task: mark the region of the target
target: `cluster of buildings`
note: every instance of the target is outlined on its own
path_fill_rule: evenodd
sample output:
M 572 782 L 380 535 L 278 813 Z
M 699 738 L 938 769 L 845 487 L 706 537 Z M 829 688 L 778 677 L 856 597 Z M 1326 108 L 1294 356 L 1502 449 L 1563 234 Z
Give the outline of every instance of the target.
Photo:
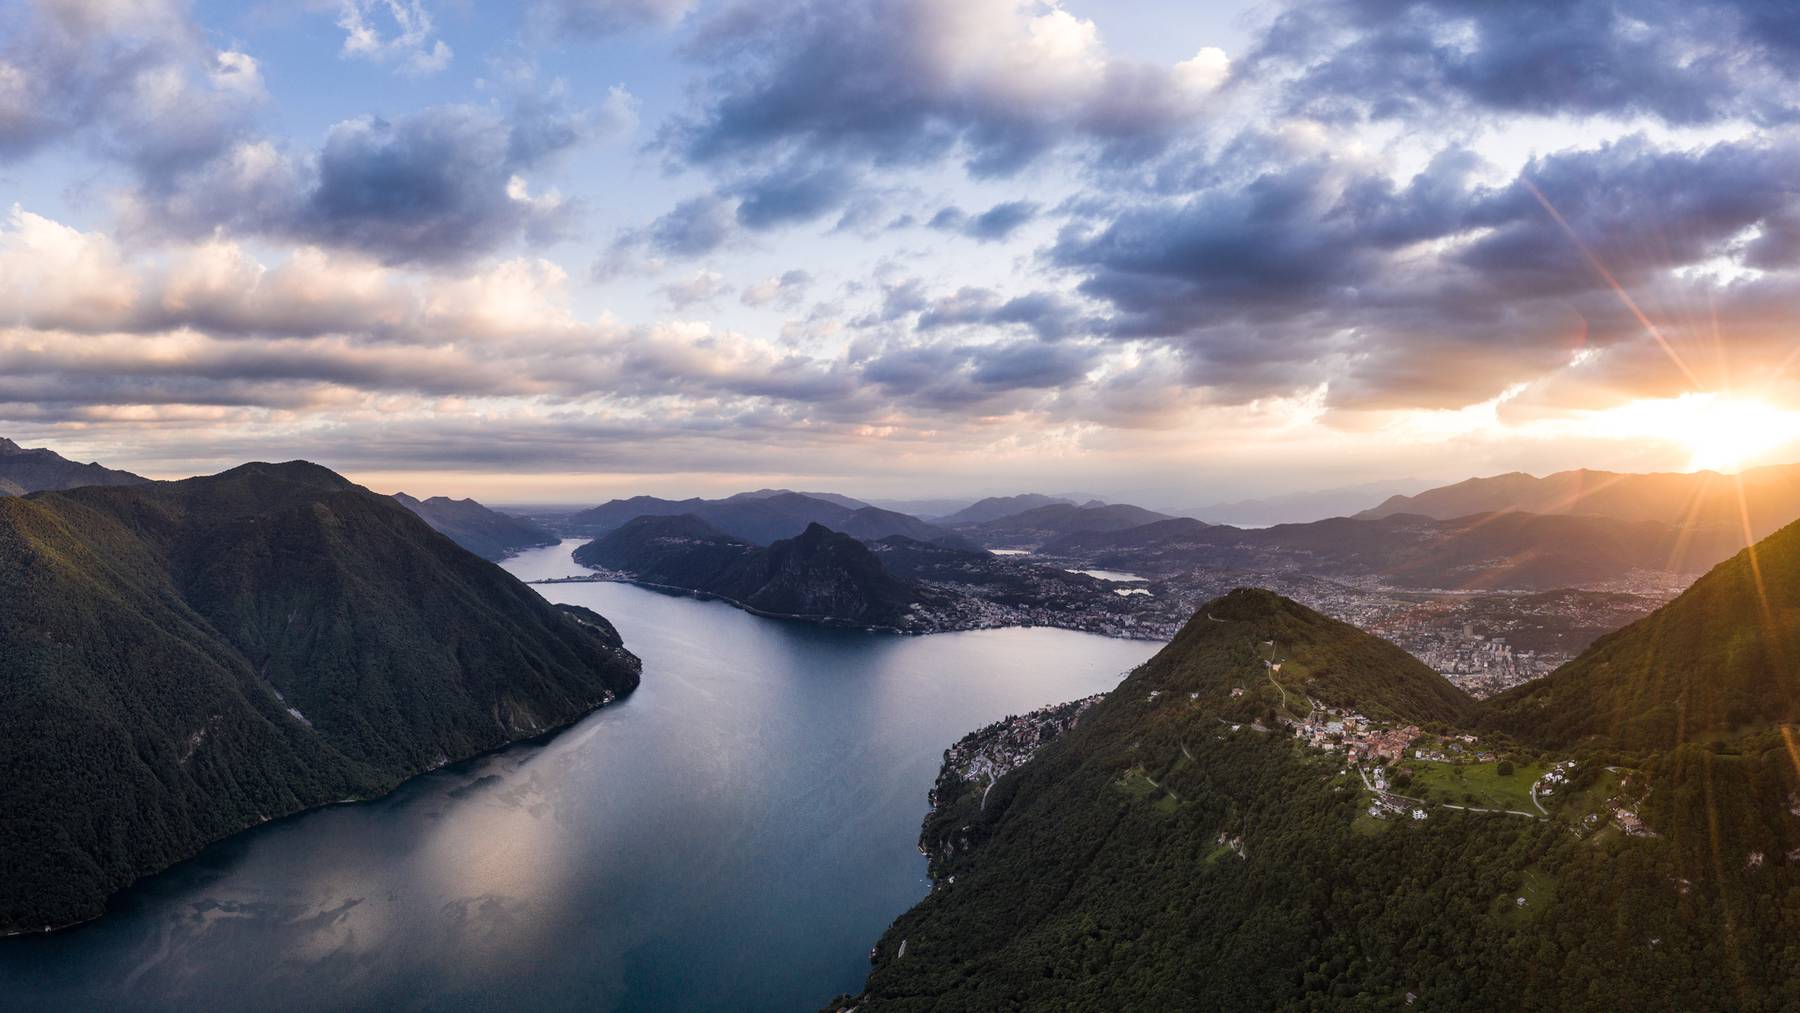
M 1575 761 L 1565 760 L 1555 765 L 1540 778 L 1535 787 L 1536 794 L 1543 796 L 1550 796 L 1554 794 L 1556 789 L 1566 785 L 1569 781 L 1576 766 Z
M 946 581 L 921 581 L 933 593 L 929 601 L 919 603 L 914 610 L 921 632 L 1019 627 L 1056 627 L 1123 639 L 1170 640 L 1192 613 L 1181 611 L 1179 604 L 1149 595 L 1120 596 L 1105 589 L 1073 589 L 1048 575 L 1035 574 L 1021 564 L 1014 567 L 1017 580 L 1001 587 Z
M 1649 837 L 1655 834 L 1635 812 L 1621 805 L 1616 805 L 1613 809 L 1613 819 L 1618 825 L 1622 831 L 1631 836 Z
M 1404 756 L 1408 745 L 1422 734 L 1418 726 L 1388 727 L 1357 713 L 1340 714 L 1336 711 L 1315 709 L 1306 721 L 1295 724 L 1295 734 L 1313 748 L 1334 750 L 1342 747 L 1350 764 L 1381 759 L 1395 762 Z
M 1026 762 L 1042 745 L 1073 727 L 1084 712 L 1104 698 L 1104 693 L 1040 709 L 1021 715 L 1010 716 L 964 737 L 945 751 L 939 784 L 948 776 L 963 782 L 991 783 Z M 930 802 L 934 809 L 939 804 L 935 788 Z

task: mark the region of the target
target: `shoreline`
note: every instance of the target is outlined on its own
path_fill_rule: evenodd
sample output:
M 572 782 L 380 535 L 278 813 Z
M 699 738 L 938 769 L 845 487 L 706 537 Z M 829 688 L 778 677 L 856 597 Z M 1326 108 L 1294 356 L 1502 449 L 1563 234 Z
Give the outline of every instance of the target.
M 561 723 L 491 747 L 444 761 L 404 776 L 382 791 L 366 796 L 332 800 L 312 804 L 249 824 L 205 841 L 193 852 L 158 868 L 146 871 L 108 893 L 101 911 L 91 916 L 64 923 L 35 928 L 0 930 L 0 947 L 8 940 L 33 937 L 46 937 L 78 929 L 103 920 L 110 912 L 111 901 L 120 894 L 151 878 L 164 874 L 184 863 L 192 861 L 214 846 L 244 834 L 332 807 L 356 805 L 383 799 L 421 778 L 456 765 L 494 755 L 517 746 L 553 738 L 596 713 L 625 701 L 635 693 L 638 684 L 634 684 L 631 689 L 602 701 Z
M 802 622 L 832 628 L 911 636 L 927 636 L 939 634 L 1004 629 L 1059 629 L 1112 639 L 1153 643 L 1167 642 L 1168 638 L 1148 636 L 1120 636 L 1074 626 L 1020 623 L 999 625 L 911 629 L 864 623 L 835 617 L 775 612 L 756 608 L 725 595 L 693 588 L 661 584 L 626 576 L 608 576 L 593 574 L 524 581 L 528 586 L 606 583 L 626 584 L 649 590 L 674 593 L 702 600 L 720 601 L 759 617 Z

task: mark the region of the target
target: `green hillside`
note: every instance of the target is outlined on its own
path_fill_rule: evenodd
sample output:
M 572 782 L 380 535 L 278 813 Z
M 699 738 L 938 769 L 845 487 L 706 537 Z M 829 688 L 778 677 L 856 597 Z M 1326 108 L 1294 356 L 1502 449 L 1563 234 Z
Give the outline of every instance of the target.
M 1789 972 L 1800 915 L 1800 820 L 1795 769 L 1773 728 L 1723 747 L 1650 754 L 1548 752 L 1525 736 L 1462 738 L 1478 707 L 1389 645 L 1267 592 L 1237 591 L 1204 607 L 1172 643 L 1030 759 L 993 783 L 941 781 L 920 838 L 934 875 L 934 891 L 879 940 L 865 994 L 832 1004 L 869 1010 L 1079 1009 L 1782 1010 L 1800 1005 L 1800 981 Z M 1293 735 L 1295 709 L 1336 703 L 1442 749 L 1493 750 L 1508 763 L 1363 760 L 1351 770 L 1342 749 L 1313 748 Z M 1391 808 L 1371 817 L 1370 770 L 1396 779 Z M 1474 811 L 1494 802 L 1512 809 L 1542 786 L 1545 814 Z M 1278 676 L 1263 662 L 1286 659 Z
M 1 931 L 40 929 L 96 916 L 112 891 L 249 825 L 329 801 L 379 794 L 419 772 L 568 723 L 636 686 L 639 666 L 604 619 L 589 611 L 558 609 L 499 569 L 456 546 L 401 506 L 313 465 L 249 465 L 210 478 L 0 499 L 0 807 Z
M 1596 642 L 1584 653 L 1548 677 L 1496 697 L 1483 707 L 1486 725 L 1549 744 L 1562 745 L 1588 740 L 1630 750 L 1671 748 L 1682 742 L 1700 742 L 1730 736 L 1738 731 L 1800 720 L 1800 555 L 1800 524 L 1793 524 L 1720 564 L 1676 599 L 1645 618 Z
M 852 537 L 812 523 L 801 534 L 760 547 L 721 532 L 694 515 L 639 517 L 575 550 L 574 559 L 581 564 L 623 572 L 648 584 L 686 589 L 718 596 L 756 611 L 779 616 L 899 628 L 910 625 L 912 604 L 922 596 L 912 583 L 892 575 L 869 547 Z

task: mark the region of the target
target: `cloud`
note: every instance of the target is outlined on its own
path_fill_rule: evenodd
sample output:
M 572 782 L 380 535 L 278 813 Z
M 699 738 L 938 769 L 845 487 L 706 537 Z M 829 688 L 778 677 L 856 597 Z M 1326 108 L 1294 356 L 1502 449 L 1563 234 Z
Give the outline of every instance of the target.
M 0 159 L 21 157 L 56 142 L 83 141 L 148 178 L 159 178 L 213 158 L 248 131 L 253 113 L 266 99 L 259 63 L 243 51 L 212 48 L 188 18 L 184 4 L 159 1 L 92 4 L 69 0 L 38 0 L 9 15 L 10 41 L 0 43 Z
M 745 306 L 760 307 L 774 304 L 784 308 L 794 308 L 804 299 L 814 279 L 809 273 L 800 269 L 794 269 L 746 287 L 739 298 Z
M 527 8 L 527 24 L 532 37 L 546 41 L 560 41 L 567 38 L 596 39 L 632 31 L 674 27 L 695 7 L 695 0 L 533 0 Z
M 801 356 L 771 343 L 699 322 L 630 326 L 612 319 L 580 320 L 569 307 L 565 273 L 549 261 L 520 259 L 483 263 L 458 273 L 400 271 L 368 259 L 308 249 L 267 264 L 239 245 L 215 239 L 153 257 L 126 256 L 103 234 L 85 233 L 15 207 L 0 226 L 0 298 L 9 312 L 0 318 L 0 369 L 9 379 L 2 400 L 110 404 L 169 403 L 200 405 L 245 403 L 247 389 L 287 405 L 393 395 L 572 399 L 601 396 L 638 403 L 659 397 L 840 401 L 856 389 L 843 364 Z M 675 295 L 700 301 L 730 293 L 718 275 L 703 272 Z M 25 397 L 35 383 L 41 398 Z
M 299 157 L 265 142 L 244 142 L 213 161 L 168 181 L 164 190 L 141 189 L 128 195 L 122 205 L 131 232 L 161 237 L 197 237 L 218 229 L 358 251 L 391 264 L 460 262 L 522 240 L 540 244 L 560 238 L 572 224 L 580 208 L 555 191 L 533 192 L 525 176 L 591 136 L 593 126 L 586 114 L 554 101 L 525 101 L 505 115 L 488 106 L 434 106 L 394 120 L 366 116 L 334 124 L 316 153 Z
M 1052 264 L 1077 274 L 1080 293 L 1106 307 L 1104 331 L 1117 340 L 1157 342 L 1179 352 L 1187 379 L 1225 400 L 1246 401 L 1327 383 L 1333 405 L 1452 407 L 1483 401 L 1507 388 L 1564 370 L 1576 348 L 1622 350 L 1600 361 L 1619 364 L 1636 359 L 1625 347 L 1660 347 L 1614 285 L 1621 285 L 1672 345 L 1689 347 L 1685 358 L 1712 363 L 1710 326 L 1687 307 L 1712 304 L 1722 320 L 1747 319 L 1732 348 L 1737 364 L 1779 361 L 1748 321 L 1775 291 L 1800 291 L 1795 248 L 1783 241 L 1800 201 L 1800 188 L 1785 169 L 1795 155 L 1790 142 L 1748 140 L 1695 148 L 1664 148 L 1638 137 L 1534 159 L 1509 180 L 1492 183 L 1492 168 L 1458 149 L 1447 149 L 1412 178 L 1398 185 L 1382 172 L 1320 156 L 1244 165 L 1238 173 L 1192 193 L 1128 205 L 1098 224 L 1066 228 L 1049 254 Z M 1664 383 L 1681 372 L 1667 355 L 1655 353 Z M 1688 382 L 1723 382 L 1717 372 L 1690 367 Z M 1744 281 L 1743 269 L 1767 272 L 1754 285 Z
M 346 33 L 342 51 L 345 56 L 367 59 L 382 63 L 396 63 L 406 74 L 427 75 L 443 70 L 452 60 L 452 50 L 443 40 L 433 38 L 434 26 L 431 15 L 420 0 L 342 0 L 337 23 Z
M 712 71 L 698 109 L 668 126 L 664 145 L 692 164 L 719 165 L 748 157 L 781 160 L 797 155 L 845 164 L 885 166 L 928 163 L 955 155 L 977 176 L 1007 176 L 1065 143 L 1153 152 L 1191 121 L 1203 97 L 1194 86 L 1195 72 L 1132 62 L 1106 52 L 1094 23 L 1040 0 L 808 0 L 784 5 L 740 5 L 703 24 L 690 52 Z
M 456 259 L 490 246 L 495 235 L 514 236 L 531 231 L 553 231 L 563 209 L 558 201 L 529 198 L 517 174 L 553 151 L 573 143 L 576 129 L 565 121 L 550 135 L 541 130 L 544 120 L 511 124 L 508 130 L 488 112 L 470 107 L 443 107 L 393 122 L 368 117 L 338 124 L 331 130 L 318 156 L 316 181 L 292 226 L 300 236 L 375 253 L 390 262 Z
M 927 224 L 934 229 L 957 232 L 984 242 L 995 242 L 1007 239 L 1016 231 L 1036 218 L 1040 209 L 1038 204 L 1028 201 L 1012 201 L 998 204 L 986 211 L 972 216 L 953 206 L 942 208 Z
M 730 190 L 741 199 L 736 211 L 738 221 L 748 228 L 762 230 L 782 225 L 815 220 L 839 208 L 853 187 L 854 176 L 834 165 L 800 171 L 788 166 L 735 185 Z
M 1104 329 L 1104 323 L 1093 318 L 1066 296 L 1050 292 L 1036 292 L 1008 298 L 989 288 L 968 285 L 949 296 L 927 300 L 918 294 L 922 289 L 918 282 L 908 282 L 909 302 L 889 301 L 894 312 L 878 322 L 888 323 L 917 311 L 916 331 L 923 332 L 962 327 L 1006 328 L 1012 326 L 1024 327 L 1044 342 L 1055 342 L 1071 336 L 1096 333 Z
M 1289 109 L 1323 119 L 1362 118 L 1415 121 L 1456 108 L 1493 115 L 1655 117 L 1670 124 L 1703 124 L 1740 116 L 1769 121 L 1792 120 L 1796 107 L 1781 82 L 1793 82 L 1793 41 L 1800 36 L 1800 17 L 1789 7 L 1749 0 L 1685 3 L 1669 0 L 1542 2 L 1489 4 L 1444 0 L 1338 0 L 1289 6 L 1248 61 L 1259 75 L 1292 74 Z
M 696 272 L 687 280 L 662 286 L 659 290 L 672 306 L 679 310 L 687 310 L 695 306 L 710 304 L 733 291 L 733 287 L 725 283 L 722 275 L 715 271 L 702 270 Z
M 1069 344 L 1051 345 L 1030 340 L 975 344 L 932 342 L 889 345 L 861 362 L 861 377 L 888 395 L 902 398 L 913 407 L 955 411 L 978 409 L 987 411 L 1016 410 L 1035 402 L 1015 400 L 1017 395 L 1028 394 L 1035 398 L 1079 381 L 1096 363 L 1103 352 L 1098 347 Z
M 666 258 L 691 259 L 712 253 L 723 247 L 739 233 L 736 202 L 711 194 L 703 194 L 683 201 L 642 228 L 627 230 L 619 234 L 595 263 L 592 273 L 596 279 L 605 280 L 630 271 L 655 271 L 662 267 Z

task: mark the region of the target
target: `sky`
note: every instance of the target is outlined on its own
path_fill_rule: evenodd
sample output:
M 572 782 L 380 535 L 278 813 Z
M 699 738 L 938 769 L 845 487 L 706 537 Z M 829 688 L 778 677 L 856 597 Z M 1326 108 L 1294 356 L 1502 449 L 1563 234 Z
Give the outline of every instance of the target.
M 215 471 L 249 460 L 313 459 L 378 489 L 517 502 L 585 502 L 638 493 L 691 496 L 782 485 L 891 499 L 1075 490 L 1167 508 L 1368 483 L 1410 484 L 1510 471 L 1723 469 L 1800 459 L 1797 307 L 1800 303 L 1800 6 L 1764 0 L 1162 2 L 1158 0 L 320 0 L 256 5 L 148 0 L 0 0 L 0 436 L 164 478 Z

